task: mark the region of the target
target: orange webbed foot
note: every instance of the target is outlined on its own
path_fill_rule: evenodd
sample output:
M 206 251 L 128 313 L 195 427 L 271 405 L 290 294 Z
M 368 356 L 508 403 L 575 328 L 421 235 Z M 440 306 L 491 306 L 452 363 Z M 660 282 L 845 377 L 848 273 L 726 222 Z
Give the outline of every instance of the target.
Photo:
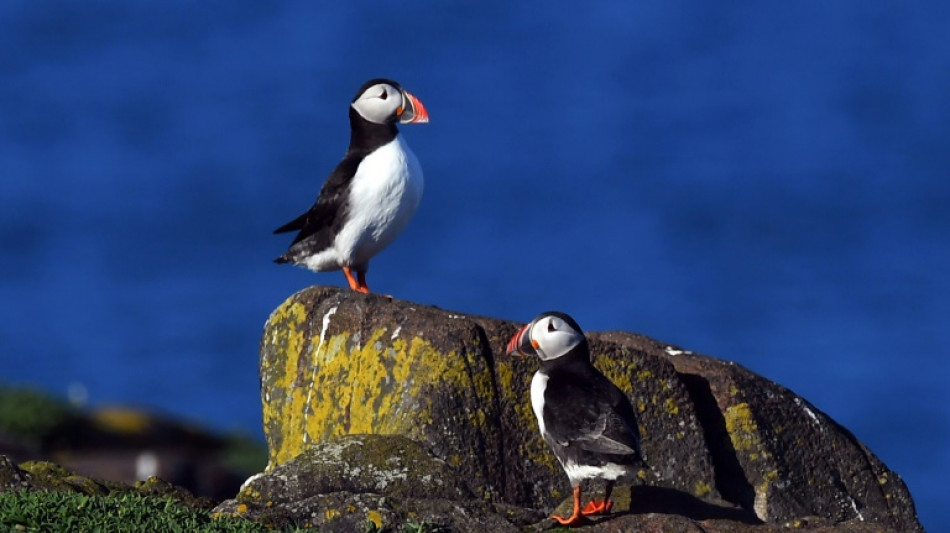
M 581 512 L 582 515 L 586 515 L 605 514 L 609 512 L 612 507 L 612 502 L 608 501 L 596 501 L 592 500 L 585 506 Z
M 572 508 L 573 510 L 571 516 L 567 517 L 562 517 L 557 515 L 553 515 L 550 517 L 562 525 L 571 526 L 578 525 L 586 521 L 580 510 L 580 506 L 581 490 L 579 485 L 573 488 L 573 504 Z
M 369 294 L 370 292 L 369 288 L 366 282 L 366 271 L 357 271 L 358 279 L 358 287 L 356 290 L 365 294 Z
M 352 290 L 366 294 L 370 292 L 365 279 L 365 272 L 357 272 L 354 278 L 353 271 L 350 267 L 344 266 L 342 269 L 349 286 Z
M 562 517 L 557 515 L 553 515 L 550 517 L 560 524 L 566 526 L 572 526 L 579 525 L 587 521 L 584 516 L 580 513 L 576 513 L 568 517 Z

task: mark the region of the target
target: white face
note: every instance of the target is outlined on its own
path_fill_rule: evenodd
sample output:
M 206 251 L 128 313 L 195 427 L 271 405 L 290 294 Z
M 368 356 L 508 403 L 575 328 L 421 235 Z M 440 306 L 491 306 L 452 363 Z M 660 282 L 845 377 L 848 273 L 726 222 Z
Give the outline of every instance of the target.
M 564 320 L 555 316 L 545 316 L 537 321 L 530 329 L 530 338 L 535 345 L 539 356 L 543 360 L 551 360 L 563 356 L 585 340 L 583 334 L 572 327 Z
M 402 110 L 404 105 L 402 93 L 390 84 L 380 83 L 367 88 L 351 105 L 362 117 L 371 122 L 384 124 Z

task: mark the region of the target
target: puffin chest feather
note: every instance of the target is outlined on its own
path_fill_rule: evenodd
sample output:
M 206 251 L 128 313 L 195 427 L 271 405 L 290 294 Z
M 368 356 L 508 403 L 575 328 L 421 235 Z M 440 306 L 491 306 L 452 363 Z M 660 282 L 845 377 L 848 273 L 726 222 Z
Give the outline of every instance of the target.
M 363 263 L 388 245 L 403 231 L 419 205 L 422 196 L 423 182 L 421 166 L 409 147 L 402 142 L 401 135 L 367 155 L 360 164 L 356 174 L 351 182 L 347 207 L 348 213 L 347 220 L 335 240 L 335 246 L 343 257 L 351 257 L 355 264 Z
M 544 436 L 546 432 L 543 414 L 544 400 L 544 396 L 548 380 L 548 375 L 538 370 L 534 375 L 531 383 L 530 394 L 532 407 L 538 422 L 540 433 Z

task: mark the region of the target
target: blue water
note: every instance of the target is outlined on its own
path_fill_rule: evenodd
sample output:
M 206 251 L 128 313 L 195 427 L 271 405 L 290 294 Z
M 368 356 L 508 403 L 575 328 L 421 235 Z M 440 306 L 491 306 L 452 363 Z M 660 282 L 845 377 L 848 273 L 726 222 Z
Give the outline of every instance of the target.
M 928 530 L 950 531 L 944 488 L 950 469 L 947 372 L 950 271 L 950 7 L 938 1 L 899 4 L 862 1 L 710 5 L 705 2 L 417 2 L 323 5 L 307 2 L 9 2 L 0 6 L 0 378 L 63 393 L 81 384 L 93 404 L 136 404 L 208 424 L 260 434 L 257 351 L 261 328 L 271 310 L 292 293 L 311 284 L 344 284 L 341 273 L 315 274 L 271 262 L 291 239 L 269 233 L 308 206 L 349 140 L 346 105 L 362 82 L 377 75 L 395 78 L 426 103 L 432 123 L 402 129 L 426 170 L 423 205 L 405 235 L 374 260 L 368 283 L 376 291 L 461 312 L 527 321 L 549 307 L 568 311 L 588 330 L 626 329 L 737 362 L 798 392 L 847 427 L 907 481 Z

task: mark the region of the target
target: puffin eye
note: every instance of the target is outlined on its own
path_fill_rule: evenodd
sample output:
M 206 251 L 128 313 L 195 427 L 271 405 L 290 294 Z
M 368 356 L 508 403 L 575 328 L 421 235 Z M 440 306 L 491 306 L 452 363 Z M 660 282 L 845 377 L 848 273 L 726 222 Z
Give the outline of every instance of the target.
M 554 323 L 554 321 L 553 319 L 548 322 L 548 329 L 547 327 L 548 332 L 554 331 L 558 330 L 557 329 Z
M 388 98 L 388 93 L 384 87 L 382 90 L 382 92 L 379 96 L 380 99 L 385 100 Z

